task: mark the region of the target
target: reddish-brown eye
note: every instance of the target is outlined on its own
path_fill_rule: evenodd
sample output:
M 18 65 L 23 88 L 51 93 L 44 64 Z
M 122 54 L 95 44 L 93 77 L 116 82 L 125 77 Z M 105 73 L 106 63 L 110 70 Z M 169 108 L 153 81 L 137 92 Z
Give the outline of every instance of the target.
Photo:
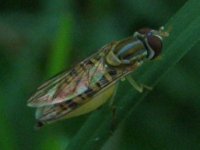
M 151 59 L 153 59 L 157 57 L 160 53 L 162 49 L 162 43 L 161 39 L 156 36 L 147 36 L 148 45 L 150 46 L 155 53 Z
M 137 32 L 143 35 L 146 35 L 147 41 L 147 43 L 154 52 L 154 54 L 151 59 L 153 59 L 157 57 L 160 53 L 162 49 L 162 40 L 158 37 L 153 34 L 152 31 L 154 31 L 153 29 L 149 28 L 142 28 L 138 30 L 137 31 Z
M 153 30 L 150 28 L 142 28 L 136 31 L 139 32 L 141 34 L 146 34 L 151 32 Z

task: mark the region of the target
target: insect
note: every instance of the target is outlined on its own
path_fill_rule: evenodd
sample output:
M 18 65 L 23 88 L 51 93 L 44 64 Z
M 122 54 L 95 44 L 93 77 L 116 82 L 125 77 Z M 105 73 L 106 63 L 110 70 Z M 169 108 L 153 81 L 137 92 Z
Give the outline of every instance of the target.
M 35 116 L 38 121 L 36 125 L 38 128 L 46 124 L 59 120 L 77 116 L 84 114 L 96 109 L 104 103 L 114 92 L 118 81 L 123 78 L 126 77 L 137 90 L 141 92 L 144 86 L 137 85 L 135 81 L 128 75 L 132 72 L 146 60 L 152 60 L 156 58 L 160 53 L 162 48 L 162 36 L 168 36 L 168 31 L 164 31 L 163 26 L 159 30 L 155 30 L 148 28 L 143 28 L 136 31 L 133 36 L 120 41 L 115 41 L 102 47 L 98 52 L 92 55 L 88 58 L 75 65 L 72 69 L 62 72 L 53 77 L 40 86 L 36 91 L 30 98 L 27 103 L 28 106 L 37 108 Z

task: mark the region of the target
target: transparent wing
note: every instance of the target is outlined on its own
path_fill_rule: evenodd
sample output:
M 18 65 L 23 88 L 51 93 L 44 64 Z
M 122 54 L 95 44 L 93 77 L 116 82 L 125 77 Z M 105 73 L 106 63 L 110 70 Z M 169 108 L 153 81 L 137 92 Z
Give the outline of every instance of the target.
M 36 119 L 40 120 L 42 122 L 51 122 L 68 117 L 67 114 L 76 109 L 82 106 L 95 97 L 103 92 L 104 92 L 101 98 L 106 98 L 106 99 L 112 95 L 112 93 L 107 92 L 107 89 L 113 85 L 119 79 L 123 76 L 125 72 L 121 71 L 120 72 L 113 69 L 107 68 L 105 73 L 99 77 L 101 78 L 96 82 L 96 81 L 93 82 L 92 80 L 91 82 L 86 90 L 80 94 L 67 101 L 56 104 L 46 106 L 37 108 L 36 115 Z M 94 79 L 94 76 L 99 73 L 96 70 L 92 78 Z M 106 90 L 107 94 L 105 92 Z M 90 111 L 85 111 L 88 112 Z
M 83 93 L 88 90 L 91 85 L 98 82 L 106 71 L 104 59 L 104 56 L 107 50 L 111 47 L 107 45 L 107 46 L 103 47 L 100 51 L 76 65 L 70 70 L 69 71 L 65 71 L 55 76 L 40 86 L 37 90 L 30 98 L 27 103 L 28 106 L 34 107 L 38 107 L 50 105 L 67 101 Z
M 39 87 L 37 90 L 31 97 L 28 101 L 28 105 L 31 106 L 35 107 L 58 103 L 69 100 L 78 95 L 84 92 L 88 89 L 89 85 L 95 82 L 101 78 L 101 76 L 104 72 L 104 68 L 103 59 L 102 57 L 97 57 L 92 59 L 96 61 L 92 63 L 91 59 L 88 59 L 75 66 L 74 68 L 69 71 L 66 71 L 60 74 L 49 80 Z

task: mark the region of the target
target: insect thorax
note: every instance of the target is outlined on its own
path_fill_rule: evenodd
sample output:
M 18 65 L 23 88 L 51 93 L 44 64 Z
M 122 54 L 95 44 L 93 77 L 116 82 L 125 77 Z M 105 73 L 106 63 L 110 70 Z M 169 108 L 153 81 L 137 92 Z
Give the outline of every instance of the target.
M 106 58 L 106 61 L 109 65 L 117 67 L 127 66 L 137 63 L 139 63 L 145 59 L 147 55 L 147 51 L 143 42 L 143 41 L 135 37 L 131 37 L 126 39 L 125 39 L 121 41 L 112 47 L 107 54 L 105 58 Z

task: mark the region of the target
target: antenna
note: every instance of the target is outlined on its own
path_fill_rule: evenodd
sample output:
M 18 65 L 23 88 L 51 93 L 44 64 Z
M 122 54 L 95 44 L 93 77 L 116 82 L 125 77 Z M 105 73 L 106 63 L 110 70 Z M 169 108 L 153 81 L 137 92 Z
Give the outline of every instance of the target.
M 169 32 L 171 31 L 172 27 L 171 25 L 167 30 L 164 30 L 164 26 L 161 26 L 158 31 L 158 34 L 163 37 L 165 37 L 169 36 Z

